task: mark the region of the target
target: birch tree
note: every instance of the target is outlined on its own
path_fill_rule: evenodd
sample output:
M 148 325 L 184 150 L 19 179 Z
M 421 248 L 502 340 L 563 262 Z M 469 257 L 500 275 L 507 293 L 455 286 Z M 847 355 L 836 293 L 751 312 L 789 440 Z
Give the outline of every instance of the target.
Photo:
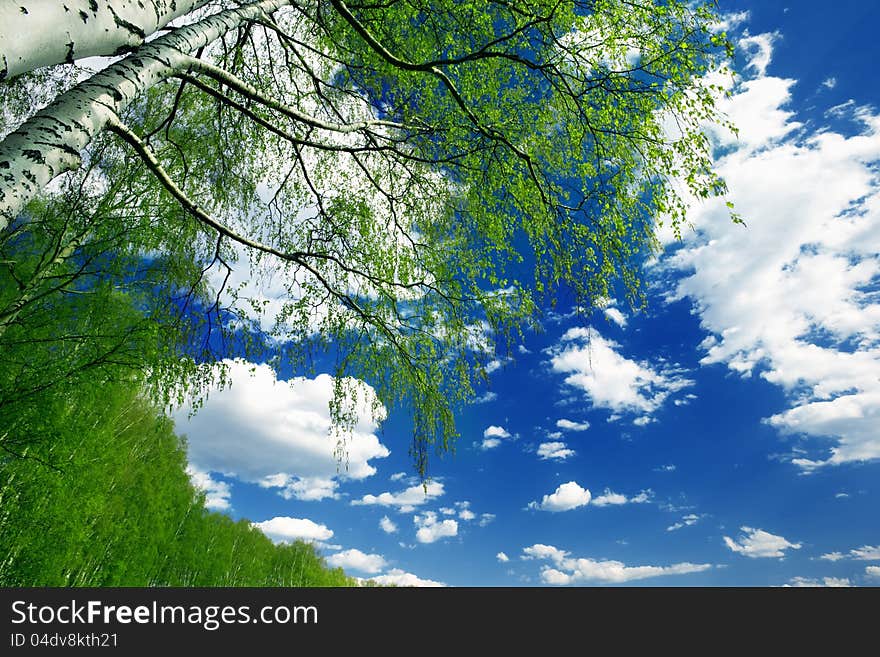
M 249 2 L 70 2 L 62 14 L 55 3 L 34 1 L 3 5 L 0 49 L 9 97 L 43 66 L 59 72 L 81 56 L 116 56 L 104 69 L 72 86 L 8 133 L 0 144 L 0 231 L 27 229 L 34 206 L 61 178 L 100 192 L 123 170 L 131 203 L 94 217 L 83 239 L 135 214 L 152 220 L 128 223 L 126 252 L 166 252 L 193 265 L 175 280 L 187 306 L 211 310 L 210 331 L 269 335 L 278 352 L 303 365 L 314 350 L 336 353 L 336 372 L 370 381 L 386 405 L 408 401 L 416 422 L 413 451 L 422 474 L 430 445 L 445 449 L 454 435 L 452 407 L 470 395 L 484 363 L 536 320 L 536 312 L 565 291 L 586 309 L 622 288 L 634 303 L 639 299 L 639 262 L 656 247 L 656 228 L 665 221 L 680 229 L 687 199 L 723 194 L 701 126 L 719 120 L 704 75 L 729 48 L 711 4 L 666 0 L 393 1 L 375 2 L 256 0 Z M 339 390 L 333 413 L 342 424 L 353 419 L 344 400 L 355 391 Z M 260 276 L 273 285 L 273 295 L 253 294 Z

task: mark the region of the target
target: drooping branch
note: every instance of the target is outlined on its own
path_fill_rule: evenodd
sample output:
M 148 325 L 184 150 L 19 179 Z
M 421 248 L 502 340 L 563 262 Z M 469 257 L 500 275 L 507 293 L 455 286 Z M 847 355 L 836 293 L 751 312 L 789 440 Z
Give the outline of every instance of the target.
M 263 95 L 259 91 L 230 73 L 203 60 L 188 57 L 186 60 L 191 70 L 201 72 L 250 99 L 278 112 L 294 120 L 319 129 L 346 134 L 361 131 L 371 127 L 385 127 L 405 130 L 406 126 L 396 122 L 377 119 L 361 121 L 347 124 L 324 121 L 300 111 L 295 108 Z
M 229 31 L 290 4 L 289 0 L 260 0 L 247 5 L 224 11 L 160 37 L 138 48 L 135 53 L 112 65 L 63 94 L 48 107 L 34 115 L 0 144 L 0 230 L 4 229 L 31 200 L 55 177 L 80 166 L 80 153 L 106 125 L 108 120 L 122 111 L 139 95 L 158 82 L 187 69 L 191 59 L 187 54 L 213 42 Z
M 456 104 L 467 117 L 479 133 L 489 139 L 501 143 L 525 163 L 529 174 L 545 204 L 550 205 L 547 191 L 532 157 L 515 144 L 505 135 L 493 126 L 484 124 L 464 98 L 454 82 L 445 71 L 440 68 L 440 63 L 462 63 L 455 60 L 437 60 L 437 62 L 413 63 L 396 56 L 381 43 L 352 13 L 343 0 L 331 0 L 332 5 L 371 48 L 390 64 L 402 70 L 424 72 L 434 76 L 446 87 Z
M 133 148 L 159 182 L 175 199 L 185 211 L 204 225 L 214 230 L 220 235 L 252 250 L 274 256 L 281 260 L 301 267 L 321 282 L 331 294 L 338 297 L 348 307 L 358 306 L 350 295 L 335 289 L 308 260 L 308 259 L 331 261 L 343 271 L 363 278 L 374 284 L 392 286 L 404 289 L 423 288 L 436 290 L 426 281 L 407 282 L 391 281 L 380 278 L 346 264 L 333 254 L 324 252 L 285 251 L 245 236 L 212 217 L 188 196 L 169 175 L 156 156 L 138 135 L 116 117 L 110 117 L 107 122 L 107 129 L 119 136 Z M 359 314 L 364 312 L 358 308 Z

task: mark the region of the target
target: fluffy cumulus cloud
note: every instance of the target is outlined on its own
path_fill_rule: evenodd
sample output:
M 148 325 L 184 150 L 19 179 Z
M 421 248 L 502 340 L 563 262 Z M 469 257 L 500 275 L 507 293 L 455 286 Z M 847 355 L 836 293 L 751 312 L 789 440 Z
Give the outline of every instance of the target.
M 327 564 L 331 567 L 335 568 L 339 567 L 345 570 L 354 570 L 370 574 L 375 574 L 380 572 L 386 567 L 387 563 L 381 555 L 377 554 L 368 554 L 356 549 L 348 549 L 325 557 Z
M 538 446 L 537 454 L 541 460 L 550 460 L 563 461 L 576 455 L 576 452 L 568 447 L 564 442 L 553 441 L 542 443 Z
M 627 504 L 642 504 L 651 501 L 654 492 L 649 489 L 642 491 L 635 496 L 629 497 L 606 488 L 600 496 L 592 496 L 590 490 L 582 487 L 574 480 L 561 485 L 552 493 L 543 496 L 541 502 L 534 501 L 529 504 L 528 508 L 536 509 L 553 512 L 567 511 L 587 505 L 602 507 L 607 506 L 617 506 Z
M 565 379 L 566 384 L 582 391 L 595 407 L 611 410 L 615 419 L 627 414 L 636 415 L 639 424 L 645 424 L 671 395 L 694 384 L 679 369 L 665 365 L 656 366 L 649 363 L 629 359 L 620 353 L 620 344 L 605 338 L 595 328 L 577 327 L 568 330 L 557 345 L 550 349 L 552 370 L 568 375 Z
M 287 543 L 299 540 L 312 542 L 319 541 L 324 541 L 332 537 L 334 532 L 324 525 L 316 523 L 312 520 L 282 516 L 278 516 L 266 521 L 253 523 L 253 526 L 259 529 L 276 543 Z
M 667 566 L 628 566 L 620 561 L 570 557 L 570 553 L 550 545 L 536 544 L 523 549 L 523 560 L 537 559 L 551 562 L 542 566 L 541 579 L 547 585 L 565 585 L 599 583 L 620 583 L 663 576 L 688 574 L 702 572 L 711 568 L 711 564 L 680 563 Z
M 352 500 L 351 505 L 376 505 L 390 507 L 397 507 L 400 512 L 408 512 L 444 494 L 444 485 L 437 481 L 429 481 L 424 486 L 420 484 L 414 485 L 396 493 L 384 492 L 378 495 L 369 494 L 365 495 L 359 500 Z
M 230 509 L 230 503 L 231 491 L 228 483 L 212 478 L 209 473 L 201 471 L 190 465 L 186 470 L 193 485 L 205 494 L 205 507 L 212 510 L 221 511 Z
M 589 490 L 583 488 L 574 481 L 571 481 L 560 485 L 553 493 L 545 495 L 540 503 L 536 502 L 531 502 L 529 507 L 546 511 L 555 512 L 567 511 L 587 505 L 591 499 L 591 494 Z
M 780 536 L 772 534 L 763 530 L 744 526 L 740 528 L 743 533 L 735 540 L 727 536 L 723 537 L 725 545 L 732 551 L 751 558 L 764 558 L 785 557 L 785 551 L 791 549 L 796 550 L 801 548 L 801 543 L 793 543 Z
M 589 422 L 577 422 L 564 418 L 562 418 L 556 421 L 556 427 L 564 431 L 569 431 L 578 432 L 587 430 L 590 426 Z
M 717 160 L 718 170 L 730 187 L 730 197 L 748 227 L 730 222 L 723 200 L 694 205 L 690 219 L 696 230 L 679 243 L 667 236 L 674 246 L 660 262 L 661 267 L 684 275 L 669 299 L 690 299 L 706 332 L 703 364 L 723 364 L 741 376 L 760 376 L 786 391 L 790 405 L 766 419 L 781 432 L 811 438 L 806 455 L 796 452 L 791 461 L 806 471 L 829 465 L 880 458 L 880 325 L 880 169 L 880 113 L 851 102 L 829 109 L 824 122 L 808 123 L 799 120 L 788 106 L 795 81 L 767 75 L 776 35 L 750 35 L 739 43 L 749 59 L 746 77 L 736 80 L 720 106 L 740 129 L 739 137 L 717 130 L 713 137 L 724 150 Z
M 397 525 L 387 516 L 383 516 L 380 520 L 379 525 L 381 530 L 387 534 L 396 533 L 398 529 Z
M 429 511 L 422 514 L 418 514 L 413 517 L 414 523 L 417 528 L 416 537 L 417 541 L 421 543 L 433 543 L 443 538 L 453 537 L 458 534 L 459 525 L 457 521 L 451 518 L 439 519 L 436 513 Z
M 333 396 L 334 379 L 328 375 L 279 381 L 271 367 L 239 360 L 226 360 L 231 387 L 212 392 L 202 408 L 190 419 L 188 407 L 175 410 L 174 417 L 179 432 L 186 436 L 190 463 L 195 471 L 203 473 L 215 472 L 277 490 L 288 499 L 315 500 L 335 496 L 340 479 L 363 479 L 377 472 L 371 461 L 389 456 L 389 451 L 376 437 L 377 423 L 370 408 L 376 396 L 371 387 L 351 379 L 347 380 L 358 393 L 349 398 L 354 402 L 357 420 L 352 431 L 334 434 L 328 405 Z M 339 468 L 342 461 L 348 466 Z
M 865 569 L 866 575 L 873 578 L 880 579 L 880 566 L 867 566 Z
M 486 428 L 483 433 L 483 439 L 479 447 L 484 450 L 488 450 L 498 447 L 504 439 L 508 439 L 512 437 L 510 433 L 503 427 L 493 425 Z
M 455 503 L 456 509 L 453 509 L 453 515 L 457 512 L 459 519 L 466 521 L 473 521 L 477 516 L 472 510 L 470 501 L 460 501 Z
M 505 552 L 501 551 L 496 554 L 496 559 L 501 563 L 506 563 L 510 560 L 508 556 Z
M 442 587 L 446 586 L 444 583 L 428 579 L 423 579 L 411 573 L 398 569 L 392 569 L 385 574 L 370 578 L 370 581 L 383 586 L 414 587 Z

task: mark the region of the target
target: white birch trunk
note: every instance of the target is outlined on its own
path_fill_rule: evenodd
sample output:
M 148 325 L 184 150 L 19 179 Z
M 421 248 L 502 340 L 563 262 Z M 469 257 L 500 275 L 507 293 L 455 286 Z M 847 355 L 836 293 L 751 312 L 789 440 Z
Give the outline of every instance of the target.
M 291 4 L 291 0 L 259 0 L 248 5 L 218 13 L 192 25 L 180 28 L 141 47 L 135 52 L 61 95 L 50 105 L 36 114 L 0 143 L 0 231 L 4 230 L 30 200 L 55 177 L 80 165 L 80 153 L 100 131 L 138 95 L 158 82 L 188 68 L 191 61 L 187 55 L 250 20 L 273 13 L 283 6 Z
M 0 81 L 42 67 L 92 56 L 107 56 L 123 54 L 141 45 L 147 37 L 176 18 L 207 4 L 207 0 L 1 0 L 0 5 Z

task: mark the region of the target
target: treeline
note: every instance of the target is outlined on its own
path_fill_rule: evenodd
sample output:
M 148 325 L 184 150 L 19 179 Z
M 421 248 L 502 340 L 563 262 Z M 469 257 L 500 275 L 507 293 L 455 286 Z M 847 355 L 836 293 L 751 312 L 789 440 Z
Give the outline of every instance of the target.
M 117 230 L 127 230 L 128 253 L 120 250 L 118 236 L 105 240 L 94 229 L 93 217 L 100 207 L 62 199 L 52 207 L 39 207 L 0 236 L 0 586 L 341 586 L 355 583 L 340 570 L 329 570 L 309 544 L 275 545 L 248 522 L 205 510 L 203 494 L 193 487 L 186 472 L 186 451 L 171 422 L 146 395 L 164 380 L 170 384 L 197 370 L 180 327 L 180 304 L 173 301 L 175 262 L 143 259 L 141 255 L 150 244 L 142 227 L 117 223 Z
M 205 510 L 203 494 L 194 488 L 187 477 L 185 446 L 175 434 L 170 420 L 163 416 L 131 386 L 120 384 L 88 390 L 44 410 L 44 441 L 31 443 L 20 455 L 3 454 L 0 475 L 0 586 L 340 586 L 354 583 L 339 569 L 329 571 L 311 546 L 304 544 L 276 545 L 244 519 L 235 523 L 229 516 Z

